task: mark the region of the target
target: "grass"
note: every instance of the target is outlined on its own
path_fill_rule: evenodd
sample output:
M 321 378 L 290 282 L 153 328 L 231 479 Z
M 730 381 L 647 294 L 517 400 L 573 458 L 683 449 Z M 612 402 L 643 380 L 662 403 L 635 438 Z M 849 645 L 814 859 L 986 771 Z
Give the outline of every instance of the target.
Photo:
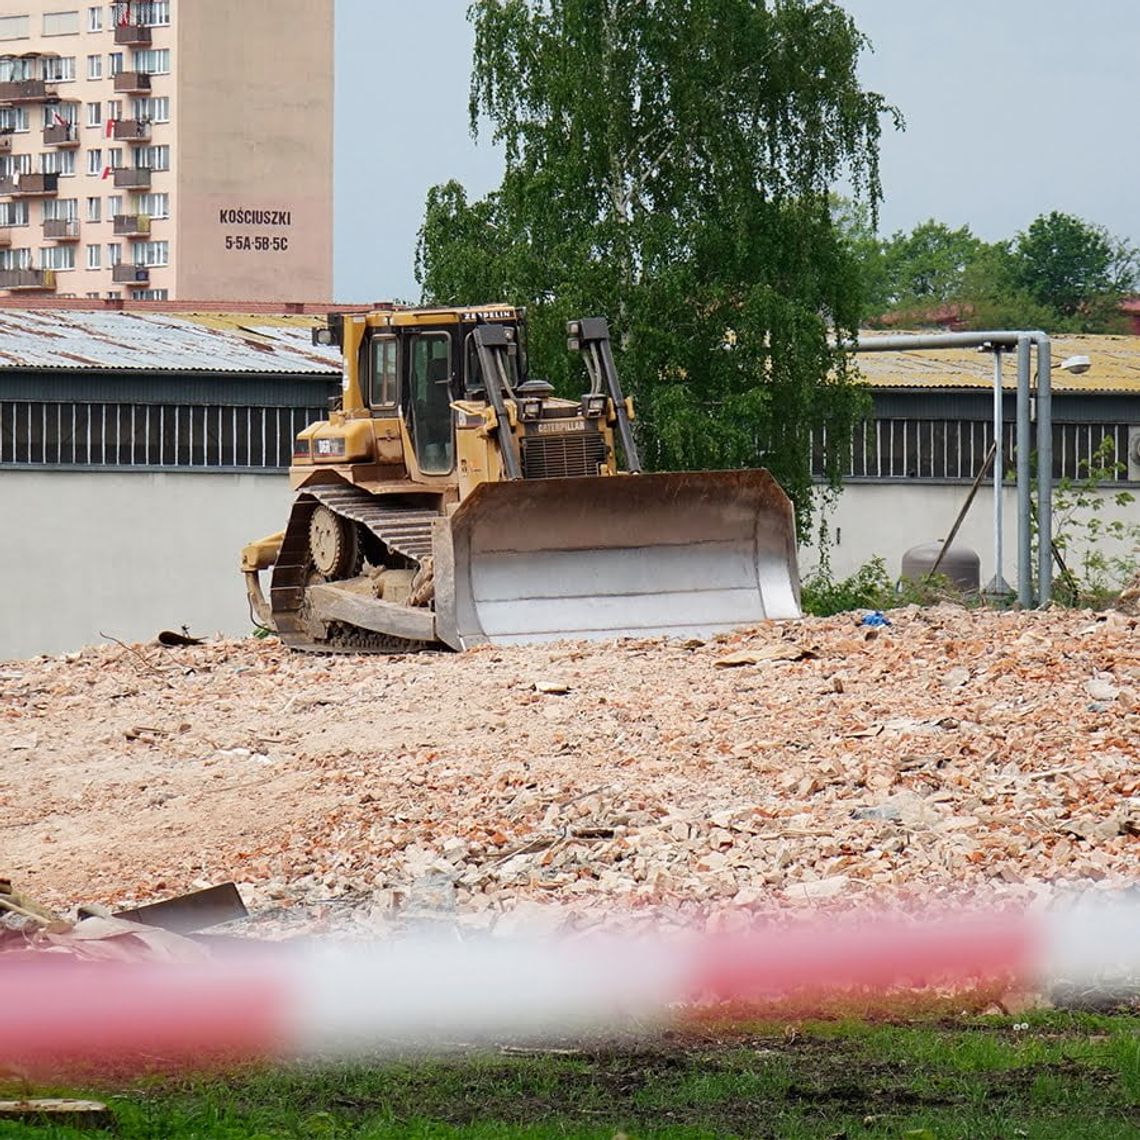
M 465 1054 L 442 1059 L 404 1059 L 337 1067 L 295 1065 L 194 1077 L 157 1076 L 109 1088 L 71 1092 L 107 1100 L 115 1113 L 118 1135 L 129 1140 L 241 1140 L 308 1137 L 455 1138 L 462 1140 L 563 1137 L 694 1139 L 701 1137 L 873 1138 L 1079 1138 L 1140 1137 L 1140 1017 L 1054 1013 L 1031 1015 L 1021 1022 L 996 1018 L 902 1024 L 809 1023 L 792 1033 L 775 1026 L 693 1029 L 635 1047 L 609 1046 L 571 1054 Z M 0 1137 L 74 1140 L 95 1135 L 55 1125 L 0 1124 Z

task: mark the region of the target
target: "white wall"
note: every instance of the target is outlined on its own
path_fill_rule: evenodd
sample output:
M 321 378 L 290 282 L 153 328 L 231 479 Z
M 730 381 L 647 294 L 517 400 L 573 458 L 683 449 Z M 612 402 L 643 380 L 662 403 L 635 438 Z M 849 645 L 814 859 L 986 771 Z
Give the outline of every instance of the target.
M 848 576 L 876 555 L 883 556 L 890 576 L 898 577 L 904 552 L 914 546 L 946 538 L 969 493 L 969 486 L 911 482 L 907 483 L 850 483 L 826 514 L 833 540 L 830 553 L 831 571 L 836 580 Z M 956 538 L 954 546 L 965 546 L 980 554 L 982 585 L 988 584 L 994 573 L 993 485 L 980 488 Z M 1003 496 L 1003 577 L 1015 589 L 1017 582 L 1017 535 L 1016 490 L 1009 486 Z M 1121 508 L 1107 502 L 1101 517 L 1140 526 L 1140 501 Z M 1066 553 L 1066 561 L 1076 570 L 1087 543 L 1080 543 L 1083 532 L 1080 527 L 1070 527 L 1071 557 Z M 806 578 L 819 563 L 819 550 L 810 546 L 800 551 L 800 573 Z M 1108 553 L 1125 553 L 1119 544 L 1103 544 Z M 1131 546 L 1129 553 L 1140 560 L 1140 551 Z
M 283 528 L 291 498 L 286 474 L 59 472 L 5 471 L 0 475 L 0 660 L 67 651 L 104 640 L 102 632 L 128 642 L 152 639 L 159 631 L 188 625 L 194 634 L 247 634 L 251 628 L 238 558 L 246 542 Z

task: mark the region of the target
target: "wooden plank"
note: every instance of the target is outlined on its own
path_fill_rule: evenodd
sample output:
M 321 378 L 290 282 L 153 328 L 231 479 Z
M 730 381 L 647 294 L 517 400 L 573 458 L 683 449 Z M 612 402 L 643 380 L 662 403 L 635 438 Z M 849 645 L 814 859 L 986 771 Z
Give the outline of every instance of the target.
M 310 586 L 307 592 L 313 615 L 324 622 L 341 621 L 368 630 L 417 641 L 437 641 L 434 612 L 424 608 L 402 606 L 375 598 L 332 583 Z

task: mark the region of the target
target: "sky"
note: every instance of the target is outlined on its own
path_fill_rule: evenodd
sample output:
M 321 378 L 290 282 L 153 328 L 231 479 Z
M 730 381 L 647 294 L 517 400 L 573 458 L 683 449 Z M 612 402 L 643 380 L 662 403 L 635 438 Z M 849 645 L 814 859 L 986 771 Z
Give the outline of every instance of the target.
M 900 109 L 908 126 L 897 134 L 885 122 L 881 150 L 884 199 L 880 211 L 880 232 L 906 230 L 931 217 L 953 226 L 967 225 L 985 241 L 1011 237 L 1039 215 L 1054 209 L 1072 213 L 1140 244 L 1140 147 L 1135 140 L 1134 111 L 1140 104 L 1140 1 L 1126 0 L 842 0 L 873 47 L 860 62 L 861 81 Z M 336 0 L 337 38 L 334 290 L 338 301 L 418 300 L 413 258 L 426 195 L 432 185 L 456 178 L 477 198 L 498 184 L 502 160 L 485 133 L 475 142 L 468 131 L 467 105 L 472 37 L 466 18 L 467 0 Z

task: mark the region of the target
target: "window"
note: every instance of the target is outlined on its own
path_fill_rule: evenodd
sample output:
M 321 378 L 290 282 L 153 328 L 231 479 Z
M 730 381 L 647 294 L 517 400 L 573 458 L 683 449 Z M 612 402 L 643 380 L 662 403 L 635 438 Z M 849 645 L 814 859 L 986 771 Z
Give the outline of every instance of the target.
M 54 270 L 70 270 L 75 268 L 75 250 L 73 245 L 62 245 L 40 248 L 40 268 Z
M 156 267 L 162 267 L 168 265 L 168 251 L 169 243 L 165 241 L 138 241 L 131 244 L 132 262 L 135 266 Z
M 121 100 L 108 100 L 107 105 L 107 119 L 111 121 L 118 121 L 122 119 L 123 115 L 123 104 Z
M 147 289 L 143 290 L 135 290 L 130 293 L 133 300 L 146 301 L 164 301 L 168 300 L 168 289 Z
M 40 156 L 40 167 L 41 173 L 48 174 L 54 173 L 64 176 L 70 176 L 75 174 L 75 151 L 44 152 Z
M 154 75 L 168 74 L 170 70 L 170 49 L 136 49 L 132 55 L 133 69 L 138 72 Z
M 29 38 L 30 30 L 30 19 L 28 15 L 0 17 L 0 41 L 22 39 Z
M 0 58 L 0 82 L 23 81 L 36 77 L 32 62 L 29 58 L 23 57 L 4 56 Z
M 136 200 L 138 213 L 154 219 L 164 219 L 169 217 L 169 193 L 148 193 L 139 195 Z
M 0 226 L 9 227 L 27 226 L 29 222 L 29 201 L 5 201 L 0 203 Z
M 169 97 L 161 97 L 137 98 L 133 100 L 132 109 L 133 118 L 140 121 L 146 121 L 158 123 L 164 123 L 169 121 Z
M 149 169 L 153 171 L 164 171 L 169 169 L 169 146 L 165 145 L 140 147 L 135 149 L 135 169 Z
M 453 464 L 453 442 L 450 379 L 450 360 L 451 340 L 448 334 L 427 333 L 414 341 L 409 377 L 411 390 L 405 395 L 405 413 L 411 429 L 415 451 L 421 468 L 427 474 L 445 474 L 451 471 Z
M 87 56 L 87 80 L 100 80 L 103 76 L 103 58 L 101 53 Z
M 100 102 L 92 102 L 87 104 L 86 111 L 86 119 L 88 127 L 100 127 L 102 124 L 102 106 Z
M 101 246 L 98 244 L 89 244 L 86 248 L 86 266 L 88 270 L 97 270 L 101 268 Z
M 60 82 L 73 81 L 76 76 L 76 62 L 75 57 L 59 57 L 45 56 L 42 61 L 43 71 L 43 79 L 48 82 Z
M 373 408 L 394 408 L 398 399 L 397 376 L 397 342 L 395 338 L 387 337 L 376 337 L 372 343 L 371 366 L 371 391 L 370 402 Z
M 103 171 L 103 162 L 102 151 L 99 147 L 87 151 L 88 161 L 88 165 L 87 174 L 93 176 L 100 176 Z
M 62 126 L 75 127 L 79 107 L 78 103 L 62 102 L 44 105 L 42 112 L 42 124 L 45 129 L 54 126 Z
M 136 23 L 146 26 L 165 26 L 170 24 L 170 0 L 137 0 L 133 5 L 133 9 Z
M 123 206 L 124 200 L 122 195 L 112 195 L 108 201 L 108 217 L 120 216 L 123 212 Z
M 108 166 L 113 170 L 119 169 L 123 167 L 123 148 L 118 147 L 108 149 Z
M 78 10 L 70 11 L 49 12 L 44 14 L 42 28 L 44 37 L 53 36 L 78 34 L 80 30 L 80 14 Z
M 0 133 L 9 134 L 27 132 L 30 128 L 30 115 L 27 107 L 0 107 Z
M 11 156 L 0 156 L 0 177 L 12 178 L 22 174 L 30 173 L 32 169 L 32 155 L 28 153 Z
M 78 204 L 78 199 L 55 199 L 45 199 L 43 206 L 43 220 L 62 220 L 73 221 L 77 220 L 79 215 Z
M 112 243 L 107 245 L 108 262 L 109 266 L 114 267 L 122 264 L 122 248 L 120 243 Z
M 88 19 L 87 28 L 88 32 L 100 32 L 103 28 L 103 16 L 102 5 L 98 6 L 93 6 L 87 8 Z
M 97 223 L 101 221 L 101 198 L 97 197 L 88 197 L 86 201 L 86 217 L 87 221 Z
M 124 60 L 124 56 L 122 52 L 114 52 L 109 54 L 109 75 L 112 77 L 116 76 L 123 71 Z M 112 114 L 108 117 L 115 117 Z
M 31 250 L 27 248 L 0 250 L 0 270 L 30 269 L 32 265 Z

